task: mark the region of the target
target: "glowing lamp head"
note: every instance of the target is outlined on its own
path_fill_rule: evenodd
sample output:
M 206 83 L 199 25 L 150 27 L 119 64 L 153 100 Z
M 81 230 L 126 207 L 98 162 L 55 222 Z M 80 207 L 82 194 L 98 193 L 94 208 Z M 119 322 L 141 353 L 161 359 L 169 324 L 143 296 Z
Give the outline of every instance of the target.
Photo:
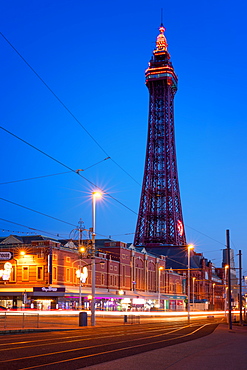
M 228 269 L 229 267 L 229 265 L 225 265 L 225 269 Z
M 88 295 L 87 297 L 89 301 L 90 300 L 92 299 L 92 295 Z
M 164 270 L 164 268 L 165 267 L 161 266 L 159 268 L 160 272 L 162 270 Z
M 98 191 L 96 191 L 92 192 L 92 194 L 93 198 L 98 199 L 102 197 L 102 193 Z
M 188 247 L 189 251 L 190 250 L 194 249 L 194 245 L 193 244 L 189 244 Z
M 23 256 L 25 256 L 26 252 L 25 254 L 25 251 L 20 251 L 20 255 Z
M 79 252 L 81 253 L 85 253 L 86 251 L 86 247 L 82 246 L 79 248 Z

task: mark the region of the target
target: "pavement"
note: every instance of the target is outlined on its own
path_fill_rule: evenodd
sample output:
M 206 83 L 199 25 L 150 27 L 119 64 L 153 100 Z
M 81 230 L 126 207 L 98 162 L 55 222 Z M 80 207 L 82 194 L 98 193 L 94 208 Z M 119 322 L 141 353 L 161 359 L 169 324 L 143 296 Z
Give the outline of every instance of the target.
M 234 325 L 232 330 L 229 330 L 227 324 L 220 324 L 213 333 L 201 338 L 194 340 L 147 352 L 132 356 L 119 359 L 88 367 L 86 369 L 95 370 L 109 370 L 113 369 L 122 370 L 151 370 L 149 369 L 162 370 L 166 369 L 173 370 L 230 370 L 247 370 L 247 326 L 240 326 Z

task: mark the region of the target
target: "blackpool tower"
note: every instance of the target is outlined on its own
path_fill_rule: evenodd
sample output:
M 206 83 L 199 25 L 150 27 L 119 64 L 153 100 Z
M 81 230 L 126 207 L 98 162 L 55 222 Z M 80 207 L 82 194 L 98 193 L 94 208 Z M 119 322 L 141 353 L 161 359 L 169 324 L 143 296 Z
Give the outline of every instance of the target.
M 168 44 L 164 34 L 165 30 L 164 26 L 161 24 L 156 42 L 156 48 L 153 52 L 153 56 L 145 73 L 147 86 L 150 94 L 149 105 L 148 133 L 145 165 L 139 211 L 135 235 L 134 246 L 140 246 L 185 245 L 186 241 L 182 212 L 179 187 L 177 167 L 175 142 L 174 131 L 174 97 L 177 90 L 177 77 L 173 68 L 167 48 Z

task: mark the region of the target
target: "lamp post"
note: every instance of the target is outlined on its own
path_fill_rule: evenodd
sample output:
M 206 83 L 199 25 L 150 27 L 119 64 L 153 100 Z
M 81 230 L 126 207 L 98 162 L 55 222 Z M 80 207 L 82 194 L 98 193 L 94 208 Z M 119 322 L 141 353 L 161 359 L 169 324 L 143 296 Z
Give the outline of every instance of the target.
M 79 252 L 81 253 L 79 261 L 80 262 L 79 267 L 80 274 L 78 275 L 80 276 L 79 279 L 79 310 L 83 309 L 82 308 L 82 291 L 81 282 L 82 266 L 81 264 L 82 260 L 82 254 L 86 252 L 86 248 L 82 246 L 79 246 Z M 80 245 L 80 242 L 79 243 Z
M 165 268 L 161 266 L 160 266 L 158 270 L 158 306 L 160 309 L 160 292 L 161 288 L 160 290 L 161 286 L 161 271 Z
M 191 251 L 194 247 L 193 245 L 189 245 L 187 246 L 188 252 L 188 280 L 187 285 L 188 301 L 187 307 L 188 317 L 188 324 L 190 321 L 190 249 Z
M 226 265 L 224 267 L 224 280 L 225 290 L 225 294 L 224 307 L 225 315 L 226 317 L 227 305 L 227 270 L 229 267 L 230 266 Z
M 95 326 L 95 234 L 96 212 L 96 199 L 100 198 L 102 197 L 102 193 L 95 191 L 93 192 L 92 193 L 92 253 L 91 257 L 92 261 L 92 291 L 91 310 L 91 326 Z
M 194 309 L 194 289 L 195 279 L 197 278 L 193 277 L 192 279 L 193 285 L 192 300 L 193 298 L 193 311 Z
M 215 284 L 214 282 L 212 286 L 213 292 L 213 302 L 212 300 L 213 306 L 213 311 L 214 309 L 214 294 Z

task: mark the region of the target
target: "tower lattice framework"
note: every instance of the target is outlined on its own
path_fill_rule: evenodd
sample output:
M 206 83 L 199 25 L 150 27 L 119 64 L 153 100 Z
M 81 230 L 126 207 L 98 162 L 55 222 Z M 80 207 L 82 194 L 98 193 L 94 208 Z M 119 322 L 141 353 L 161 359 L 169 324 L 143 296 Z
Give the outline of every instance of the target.
M 174 127 L 174 97 L 177 90 L 177 77 L 173 68 L 167 48 L 168 45 L 164 34 L 165 29 L 162 24 L 159 29 L 160 33 L 157 38 L 156 43 L 156 48 L 153 52 L 153 56 L 145 73 L 146 77 L 146 84 L 149 90 L 150 97 L 149 102 L 149 111 L 148 134 L 144 174 L 140 204 L 135 236 L 134 245 L 149 245 L 153 244 L 172 245 L 185 245 L 186 243 L 179 187 L 177 168 Z

